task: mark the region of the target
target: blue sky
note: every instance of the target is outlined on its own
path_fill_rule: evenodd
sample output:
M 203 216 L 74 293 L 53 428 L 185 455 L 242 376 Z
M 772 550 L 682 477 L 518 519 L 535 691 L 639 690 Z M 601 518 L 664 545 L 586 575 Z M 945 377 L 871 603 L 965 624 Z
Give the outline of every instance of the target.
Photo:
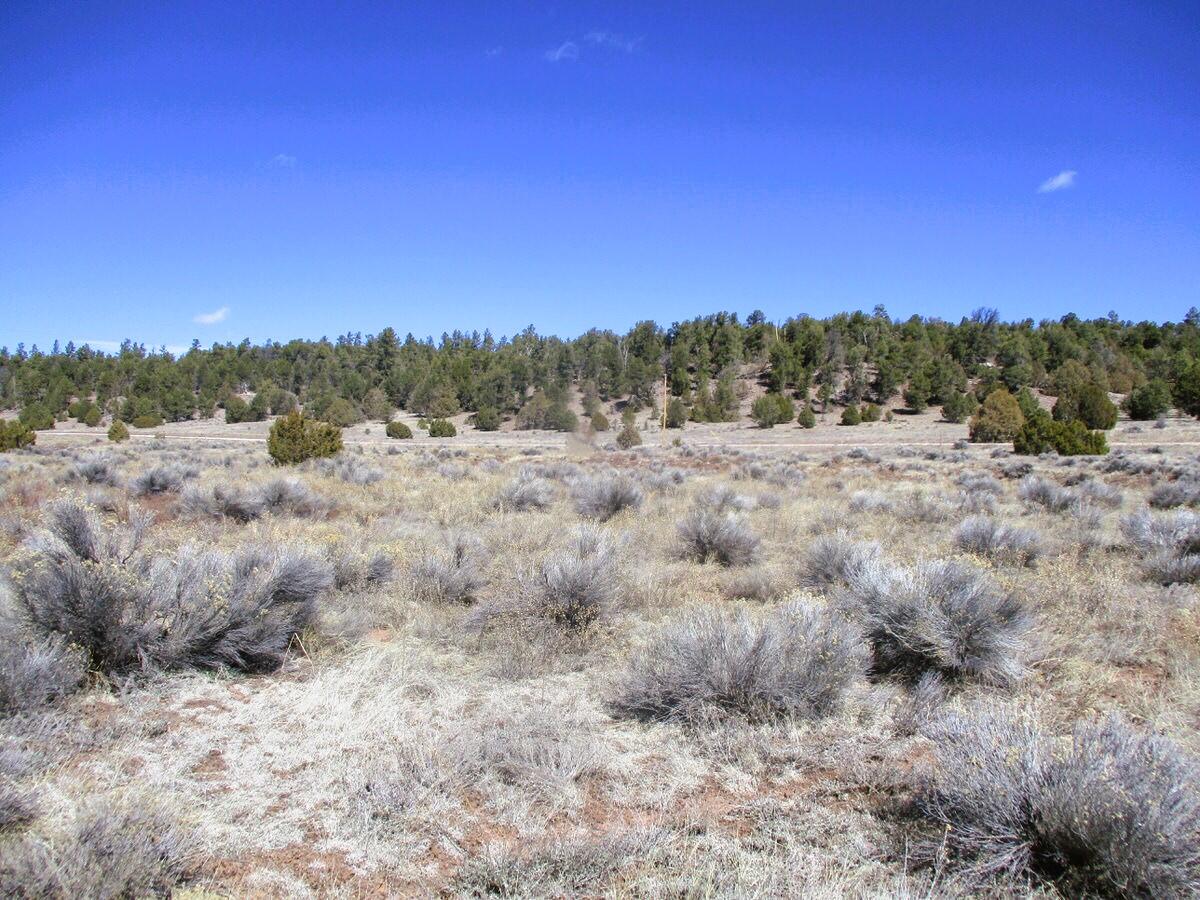
M 643 318 L 669 322 L 717 310 L 764 310 L 771 319 L 885 305 L 892 314 L 958 317 L 987 304 L 1009 319 L 1119 313 L 1126 318 L 1177 319 L 1200 300 L 1200 4 L 744 3 L 64 3 L 6 0 L 0 23 L 0 343 L 114 342 L 127 337 L 155 346 L 375 332 L 386 325 L 422 336 L 459 328 L 510 334 L 533 322 L 541 332 L 573 335 L 593 325 L 623 329 Z

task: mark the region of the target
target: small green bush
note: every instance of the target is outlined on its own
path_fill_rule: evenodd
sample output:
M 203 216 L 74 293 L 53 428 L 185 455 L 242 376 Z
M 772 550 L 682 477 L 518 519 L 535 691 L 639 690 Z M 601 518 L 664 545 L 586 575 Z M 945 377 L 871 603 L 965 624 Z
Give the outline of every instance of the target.
M 1060 394 L 1053 410 L 1053 419 L 1064 422 L 1079 420 L 1089 429 L 1109 430 L 1115 426 L 1118 415 L 1117 407 L 1109 400 L 1107 393 L 1102 387 L 1093 383 L 1087 383 Z
M 862 410 L 861 417 L 863 422 L 878 422 L 881 416 L 881 410 L 879 406 L 873 403 L 867 403 Z
M 1153 379 L 1146 384 L 1133 389 L 1125 401 L 1125 406 L 1131 418 L 1140 421 L 1151 421 L 1166 413 L 1171 408 L 1172 398 L 1170 386 L 1164 381 L 1160 379 Z
M 102 415 L 100 409 L 94 405 L 91 405 L 82 418 L 82 423 L 89 427 L 96 427 L 101 423 Z
M 973 394 L 965 393 L 955 390 L 951 390 L 944 400 L 942 407 L 943 418 L 948 422 L 958 424 L 964 422 L 975 413 L 978 408 L 978 402 Z
M 610 424 L 606 416 L 601 412 L 597 411 L 590 417 L 591 425 L 594 431 L 600 432 L 609 430 Z
M 688 419 L 688 413 L 687 408 L 682 399 L 678 397 L 674 397 L 667 403 L 666 416 L 666 427 L 670 429 L 683 429 Z
M 16 420 L 0 420 L 0 452 L 24 447 L 36 443 L 36 432 L 26 425 Z
M 793 402 L 788 398 L 780 394 L 773 394 L 769 393 L 757 398 L 752 405 L 751 416 L 760 428 L 770 428 L 777 424 L 791 421 L 795 414 Z
M 162 417 L 154 414 L 145 414 L 135 417 L 130 424 L 135 428 L 144 429 L 156 428 L 162 425 L 163 421 Z
M 108 430 L 107 435 L 109 441 L 118 443 L 128 440 L 130 436 L 128 429 L 124 423 L 119 420 L 115 420 Z
M 457 433 L 455 426 L 447 420 L 443 419 L 435 419 L 429 422 L 429 436 L 438 438 L 447 437 L 455 437 Z
M 309 459 L 333 456 L 343 448 L 341 429 L 332 424 L 308 419 L 298 412 L 293 412 L 277 419 L 271 427 L 268 437 L 268 452 L 277 465 L 296 464 Z
M 484 407 L 477 412 L 474 418 L 474 424 L 476 429 L 480 431 L 491 432 L 498 431 L 500 426 L 500 416 L 496 409 L 489 407 Z
M 640 434 L 632 422 L 626 424 L 616 438 L 617 445 L 622 449 L 629 449 L 635 446 L 642 444 L 642 439 Z
M 1099 430 L 1091 431 L 1078 419 L 1067 422 L 1056 421 L 1044 411 L 1040 411 L 1027 420 L 1015 437 L 1013 444 L 1015 454 L 1034 455 L 1053 451 L 1063 456 L 1078 455 L 1105 455 L 1109 450 L 1104 432 Z
M 809 429 L 816 427 L 816 417 L 809 403 L 803 404 L 797 417 L 798 423 L 802 428 Z
M 974 442 L 1000 442 L 1013 440 L 1024 424 L 1024 417 L 1016 398 L 1004 388 L 1000 387 L 991 391 L 980 408 L 972 418 L 969 427 L 970 440 Z
M 387 424 L 385 430 L 387 437 L 395 439 L 410 439 L 414 436 L 411 428 L 405 423 L 398 421 L 392 421 Z
M 44 404 L 37 402 L 26 405 L 19 414 L 19 421 L 24 425 L 33 430 L 52 430 L 55 426 L 55 417 Z
M 324 418 L 327 422 L 340 428 L 350 426 L 362 422 L 364 418 L 362 411 L 352 402 L 339 396 L 331 402 L 325 412 Z
M 862 419 L 861 414 L 857 405 L 850 405 L 843 410 L 840 424 L 844 426 L 856 426 L 861 424 Z

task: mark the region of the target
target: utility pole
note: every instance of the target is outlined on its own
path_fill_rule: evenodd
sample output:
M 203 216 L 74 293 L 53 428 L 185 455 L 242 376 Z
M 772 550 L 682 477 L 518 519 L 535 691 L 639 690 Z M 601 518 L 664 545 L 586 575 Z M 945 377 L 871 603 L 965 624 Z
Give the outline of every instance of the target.
M 661 407 L 661 427 L 664 443 L 666 442 L 667 418 L 667 373 L 664 371 L 661 394 L 662 398 Z

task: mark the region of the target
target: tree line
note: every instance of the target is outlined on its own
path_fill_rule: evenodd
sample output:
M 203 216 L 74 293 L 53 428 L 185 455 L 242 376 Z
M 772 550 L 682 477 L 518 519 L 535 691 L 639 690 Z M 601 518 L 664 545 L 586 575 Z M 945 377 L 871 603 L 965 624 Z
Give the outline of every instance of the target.
M 664 378 L 668 389 L 668 423 L 737 420 L 747 372 L 763 380 L 771 400 L 756 406 L 770 419 L 804 417 L 836 405 L 864 414 L 898 401 L 916 413 L 937 405 L 951 421 L 963 421 L 993 389 L 1036 388 L 1053 395 L 1085 385 L 1126 396 L 1127 409 L 1137 418 L 1154 418 L 1173 406 L 1193 415 L 1200 415 L 1200 315 L 1193 307 L 1181 322 L 1130 322 L 1117 317 L 1005 322 L 993 309 L 980 309 L 956 323 L 915 316 L 900 322 L 879 306 L 871 313 L 843 313 L 822 320 L 802 314 L 774 324 L 757 310 L 741 321 L 736 313 L 722 312 L 664 326 L 642 321 L 624 333 L 594 328 L 571 340 L 538 334 L 532 325 L 511 338 L 459 331 L 421 340 L 386 327 L 377 334 L 352 333 L 328 340 L 199 345 L 179 355 L 127 341 L 113 354 L 56 342 L 51 350 L 0 347 L 0 408 L 20 410 L 31 427 L 48 427 L 69 416 L 98 425 L 102 416 L 138 426 L 209 417 L 222 408 L 228 421 L 256 420 L 302 407 L 306 415 L 343 426 L 366 420 L 387 421 L 397 408 L 434 420 L 472 413 L 472 424 L 487 431 L 510 419 L 520 428 L 571 430 L 579 426 L 570 400 L 580 395 L 585 415 L 603 419 L 603 404 L 621 401 L 626 408 L 658 410 Z

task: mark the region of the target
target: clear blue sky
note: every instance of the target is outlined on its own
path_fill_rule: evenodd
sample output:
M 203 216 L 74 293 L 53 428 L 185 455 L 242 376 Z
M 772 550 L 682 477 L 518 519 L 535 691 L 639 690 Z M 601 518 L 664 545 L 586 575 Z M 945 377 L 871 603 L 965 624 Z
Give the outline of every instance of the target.
M 136 340 L 152 345 L 375 332 L 386 325 L 422 336 L 459 328 L 511 333 L 532 322 L 542 332 L 572 335 L 592 325 L 623 329 L 642 318 L 669 322 L 717 310 L 764 310 L 771 319 L 885 305 L 893 315 L 961 316 L 984 304 L 1008 318 L 1104 315 L 1113 308 L 1126 318 L 1177 319 L 1200 300 L 1200 4 L 1019 3 L 508 3 L 6 2 L 0 12 L 0 344 Z

